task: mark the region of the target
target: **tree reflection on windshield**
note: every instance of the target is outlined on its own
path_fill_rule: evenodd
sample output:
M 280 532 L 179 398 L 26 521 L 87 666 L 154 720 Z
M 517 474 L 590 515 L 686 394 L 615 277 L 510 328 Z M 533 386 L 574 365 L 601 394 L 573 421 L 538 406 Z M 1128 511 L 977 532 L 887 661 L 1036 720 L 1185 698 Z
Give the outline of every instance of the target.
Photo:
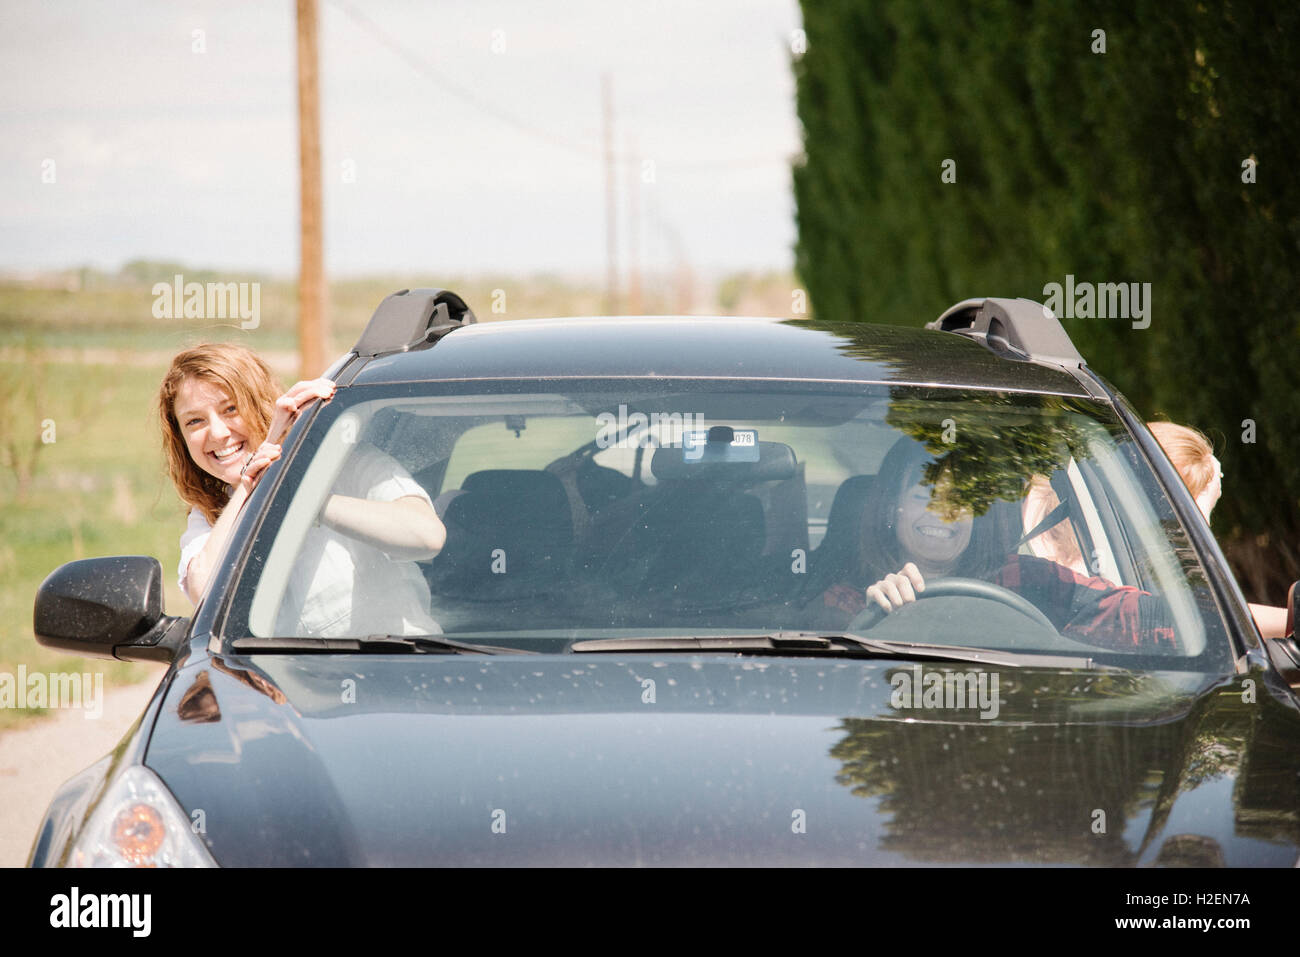
M 967 509 L 975 516 L 985 515 L 993 501 L 1021 502 L 1028 482 L 1034 475 L 1048 475 L 1067 466 L 1071 457 L 1080 460 L 1089 457 L 1088 442 L 1078 426 L 1062 413 L 1069 411 L 1067 400 L 1044 397 L 1042 412 L 1024 409 L 1024 398 L 995 393 L 963 395 L 960 402 L 953 402 L 947 389 L 928 393 L 894 390 L 885 423 L 922 443 L 934 459 L 924 467 L 923 484 L 932 489 L 931 509 L 951 521 Z

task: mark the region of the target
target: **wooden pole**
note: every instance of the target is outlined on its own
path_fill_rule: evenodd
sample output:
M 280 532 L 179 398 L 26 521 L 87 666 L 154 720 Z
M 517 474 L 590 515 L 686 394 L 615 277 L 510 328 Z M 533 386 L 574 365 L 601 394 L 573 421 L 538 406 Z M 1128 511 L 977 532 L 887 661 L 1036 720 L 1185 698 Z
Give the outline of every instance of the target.
M 605 314 L 616 315 L 620 312 L 618 283 L 616 206 L 617 202 L 614 150 L 612 83 L 610 75 L 606 73 L 602 77 L 606 187 L 607 232 L 607 265 Z
M 308 378 L 321 375 L 328 366 L 328 326 L 325 314 L 325 285 L 323 265 L 323 233 L 316 0 L 296 0 L 300 168 L 300 259 L 298 329 L 301 376 Z
M 641 283 L 641 258 L 640 193 L 643 181 L 640 161 L 635 141 L 629 140 L 628 153 L 629 157 L 627 177 L 628 191 L 628 238 L 628 312 L 633 315 L 640 315 L 643 311 Z

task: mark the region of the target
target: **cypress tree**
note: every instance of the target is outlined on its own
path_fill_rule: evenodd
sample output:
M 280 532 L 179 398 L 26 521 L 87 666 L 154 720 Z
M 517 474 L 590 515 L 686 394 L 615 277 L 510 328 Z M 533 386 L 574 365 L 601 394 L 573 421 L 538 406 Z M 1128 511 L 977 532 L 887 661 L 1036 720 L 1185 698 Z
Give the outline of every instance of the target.
M 1261 3 L 1045 0 L 972 6 L 927 0 L 804 0 L 807 49 L 793 64 L 806 149 L 793 174 L 798 223 L 796 268 L 818 318 L 921 325 L 961 298 L 996 295 L 1044 299 L 1046 284 L 1066 281 L 1152 284 L 1150 326 L 1141 330 L 1125 319 L 1063 318 L 1067 330 L 1091 365 L 1127 395 L 1141 414 L 1197 426 L 1213 438 L 1225 472 L 1225 490 L 1213 522 L 1252 598 L 1281 604 L 1286 583 L 1300 577 L 1300 458 L 1291 435 L 1300 416 L 1300 193 L 1294 165 L 1300 156 L 1294 105 L 1300 101 L 1300 6 Z

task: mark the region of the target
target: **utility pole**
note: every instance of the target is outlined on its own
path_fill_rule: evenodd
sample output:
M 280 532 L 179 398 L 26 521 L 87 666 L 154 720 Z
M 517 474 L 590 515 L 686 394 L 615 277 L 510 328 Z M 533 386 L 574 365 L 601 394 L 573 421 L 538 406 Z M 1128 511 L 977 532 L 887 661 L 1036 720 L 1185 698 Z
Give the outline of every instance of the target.
M 627 177 L 629 209 L 628 294 L 628 313 L 634 315 L 640 315 L 643 311 L 641 280 L 640 194 L 644 180 L 635 140 L 629 138 L 628 153 L 628 173 Z
M 325 314 L 325 286 L 323 266 L 323 238 L 318 59 L 316 0 L 297 0 L 297 51 L 300 165 L 300 258 L 298 331 L 301 376 L 314 377 L 321 375 L 327 367 L 328 327 Z
M 617 259 L 616 193 L 613 122 L 612 83 L 610 75 L 606 72 L 602 77 L 602 87 L 606 182 L 607 244 L 607 267 L 605 315 L 617 315 L 621 311 L 619 301 Z

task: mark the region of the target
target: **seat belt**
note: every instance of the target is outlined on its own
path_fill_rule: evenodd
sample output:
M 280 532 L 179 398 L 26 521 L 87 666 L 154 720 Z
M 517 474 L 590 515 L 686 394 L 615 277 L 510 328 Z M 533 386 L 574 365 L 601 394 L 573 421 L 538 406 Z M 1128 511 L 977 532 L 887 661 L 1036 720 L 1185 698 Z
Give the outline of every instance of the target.
M 1069 516 L 1070 509 L 1068 503 L 1063 502 L 1056 507 L 1039 523 L 1016 543 L 1013 550 L 1018 551 L 1020 547 L 1032 539 L 1054 527 Z
M 1087 527 L 1070 486 L 1066 469 L 1057 469 L 1048 480 L 1060 503 L 1043 520 L 1017 542 L 1016 550 L 1030 540 L 1055 526 L 1068 517 L 1072 519 L 1075 532 L 1075 540 L 1086 567 L 1092 575 L 1092 543 Z
M 1063 468 L 1057 471 L 1051 479 L 1051 483 L 1061 501 L 1068 504 L 1076 539 L 1084 565 L 1090 576 L 1097 573 L 1093 571 L 1094 551 L 1090 529 L 1083 514 L 1082 509 L 1070 485 L 1067 470 Z

